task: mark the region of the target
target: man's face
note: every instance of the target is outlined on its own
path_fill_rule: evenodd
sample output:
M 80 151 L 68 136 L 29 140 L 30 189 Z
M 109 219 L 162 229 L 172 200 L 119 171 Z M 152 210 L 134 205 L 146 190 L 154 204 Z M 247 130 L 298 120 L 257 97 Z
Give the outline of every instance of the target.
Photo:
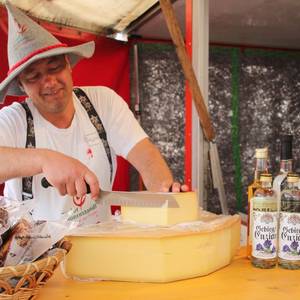
M 27 95 L 31 98 L 34 104 L 42 114 L 61 113 L 64 111 L 72 99 L 72 91 L 73 85 L 70 64 L 64 55 L 60 55 L 39 60 L 33 63 L 24 70 L 19 76 L 19 81 Z

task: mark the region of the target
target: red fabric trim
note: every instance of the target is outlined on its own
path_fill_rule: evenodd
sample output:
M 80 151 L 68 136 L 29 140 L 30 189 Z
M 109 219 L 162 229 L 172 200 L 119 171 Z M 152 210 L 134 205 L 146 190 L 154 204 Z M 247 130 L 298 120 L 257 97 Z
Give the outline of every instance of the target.
M 36 55 L 52 49 L 62 47 L 68 47 L 68 45 L 66 44 L 60 43 L 58 44 L 54 44 L 56 45 L 49 46 L 36 50 L 32 52 L 26 56 L 21 60 L 13 66 L 10 69 L 7 74 L 8 75 L 18 67 L 23 64 L 31 58 Z
M 191 191 L 192 185 L 192 94 L 189 85 L 187 81 L 185 81 L 185 123 L 185 181 L 185 185 L 186 183 Z M 186 42 L 186 48 L 188 56 L 192 61 L 192 4 L 193 0 L 186 0 L 185 5 L 185 10 L 186 30 L 185 35 L 186 39 L 185 44 Z

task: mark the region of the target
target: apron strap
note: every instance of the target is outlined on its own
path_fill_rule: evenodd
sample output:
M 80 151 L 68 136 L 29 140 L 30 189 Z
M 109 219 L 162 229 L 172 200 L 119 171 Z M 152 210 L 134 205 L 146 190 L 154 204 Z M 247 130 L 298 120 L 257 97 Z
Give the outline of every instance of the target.
M 107 140 L 107 135 L 105 129 L 101 120 L 92 103 L 86 94 L 82 89 L 78 88 L 74 88 L 73 90 L 79 100 L 86 111 L 88 115 L 91 122 L 97 131 L 98 135 L 102 142 L 110 165 L 110 182 L 112 182 L 113 168 L 111 151 Z
M 24 109 L 26 113 L 27 127 L 27 132 L 26 143 L 25 148 L 34 148 L 36 147 L 35 134 L 34 128 L 33 117 L 31 112 L 26 102 L 21 102 L 20 104 Z M 32 189 L 33 176 L 30 177 L 23 177 L 22 180 L 22 200 L 24 201 L 33 198 Z

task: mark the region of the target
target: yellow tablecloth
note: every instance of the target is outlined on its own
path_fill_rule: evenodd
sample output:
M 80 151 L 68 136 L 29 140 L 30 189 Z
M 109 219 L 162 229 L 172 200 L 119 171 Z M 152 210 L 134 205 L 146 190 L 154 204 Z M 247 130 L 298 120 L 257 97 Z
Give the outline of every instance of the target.
M 141 283 L 119 282 L 106 281 L 94 282 L 81 282 L 65 279 L 58 268 L 54 275 L 40 291 L 38 299 L 44 300 L 75 299 L 83 299 L 88 300 L 92 299 L 115 300 L 184 300 L 202 299 L 205 300 L 213 299 L 267 300 L 300 300 L 300 270 L 285 270 L 278 268 L 267 270 L 263 270 L 252 267 L 249 260 L 245 258 L 244 251 L 241 251 L 230 265 L 207 276 L 201 277 L 169 283 Z

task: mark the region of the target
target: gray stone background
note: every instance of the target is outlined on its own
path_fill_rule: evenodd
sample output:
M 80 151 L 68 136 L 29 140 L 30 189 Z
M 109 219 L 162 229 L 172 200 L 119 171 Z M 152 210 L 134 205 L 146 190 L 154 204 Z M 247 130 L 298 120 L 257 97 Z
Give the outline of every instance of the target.
M 293 149 L 294 161 L 294 170 L 300 171 L 300 52 L 292 51 L 285 51 L 219 47 L 211 46 L 209 54 L 209 108 L 216 135 L 228 205 L 231 213 L 238 211 L 247 211 L 247 196 L 246 191 L 253 178 L 254 168 L 254 149 L 269 146 L 271 173 L 276 174 L 279 170 L 279 138 L 281 133 L 294 133 Z M 173 46 L 169 44 L 154 44 L 138 43 L 139 74 L 140 116 L 141 124 L 152 140 L 160 149 L 172 170 L 176 179 L 180 181 L 184 180 L 184 142 L 185 112 L 184 77 Z M 210 211 L 221 213 L 216 189 L 209 188 L 208 207 Z M 131 189 L 136 189 L 137 175 L 133 170 L 131 178 Z M 135 103 L 134 87 L 132 87 L 132 103 Z M 130 63 L 133 67 L 133 58 Z
M 184 182 L 184 148 L 185 112 L 184 77 L 175 52 L 173 47 L 168 44 L 138 44 L 138 62 L 140 109 L 140 121 L 142 126 L 151 139 L 159 148 L 172 170 L 174 176 L 179 182 Z M 132 107 L 134 107 L 136 99 L 135 93 L 133 65 L 133 56 L 131 59 L 131 78 L 132 90 L 131 97 Z M 137 189 L 136 180 L 137 175 L 135 171 L 131 177 L 131 190 Z

